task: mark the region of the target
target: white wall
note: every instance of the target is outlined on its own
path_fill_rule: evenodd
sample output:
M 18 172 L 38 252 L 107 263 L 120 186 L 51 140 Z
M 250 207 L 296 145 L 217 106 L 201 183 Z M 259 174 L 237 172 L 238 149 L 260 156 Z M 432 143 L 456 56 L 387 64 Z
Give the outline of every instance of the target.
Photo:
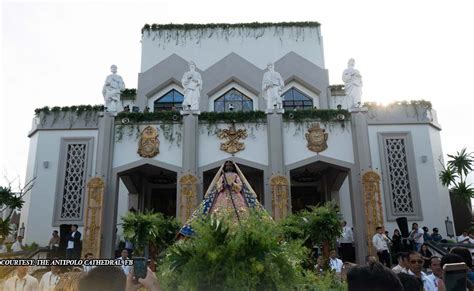
M 340 210 L 343 216 L 343 218 L 347 223 L 348 226 L 353 227 L 352 211 L 351 202 L 349 182 L 349 175 L 344 181 L 339 191 L 339 202 Z
M 141 72 L 144 72 L 174 53 L 187 60 L 193 60 L 196 64 L 197 68 L 204 70 L 220 59 L 233 52 L 241 56 L 262 69 L 266 67 L 267 63 L 276 61 L 291 51 L 296 53 L 309 60 L 320 67 L 324 68 L 324 61 L 322 41 L 319 28 L 284 28 L 284 34 L 280 37 L 275 37 L 275 27 L 259 29 L 263 34 L 257 38 L 251 32 L 250 36 L 246 36 L 245 31 L 241 34 L 238 29 L 227 39 L 222 36 L 222 30 L 216 31 L 210 36 L 211 30 L 198 41 L 190 38 L 189 33 L 186 39 L 182 36 L 177 43 L 176 39 L 166 40 L 162 37 L 159 37 L 157 32 L 150 32 L 150 37 L 146 31 L 142 39 L 142 49 Z M 194 34 L 198 31 L 191 31 L 190 33 Z M 277 29 L 281 31 L 282 27 Z
M 327 125 L 320 123 L 320 127 L 326 129 L 326 134 L 328 132 L 327 149 L 319 153 L 319 155 L 336 159 L 350 163 L 354 163 L 354 158 L 350 123 L 346 122 L 344 128 L 338 123 L 331 123 Z M 283 129 L 284 163 L 287 165 L 318 155 L 318 153 L 311 151 L 307 148 L 307 141 L 305 137 L 305 134 L 310 126 L 309 124 L 300 125 L 293 122 L 284 122 Z M 303 128 L 298 129 L 298 126 L 303 126 Z
M 438 178 L 439 169 L 437 157 L 442 154 L 439 135 L 439 131 L 428 125 L 381 125 L 377 126 L 369 126 L 369 138 L 372 163 L 372 167 L 381 173 L 381 164 L 377 134 L 380 132 L 411 132 L 413 142 L 414 154 L 414 161 L 408 161 L 415 163 L 416 174 L 418 182 L 423 217 L 423 221 L 417 221 L 421 227 L 426 225 L 430 230 L 434 227 L 438 227 L 442 236 L 446 238 L 446 230 L 444 221 L 448 215 L 452 221 L 452 215 L 451 206 L 447 189 L 440 186 Z M 396 222 L 386 222 L 386 228 L 392 233 L 393 229 L 398 228 Z M 428 156 L 426 163 L 422 163 L 422 156 Z M 385 200 L 384 189 L 385 188 L 381 187 L 382 195 L 382 200 Z M 385 205 L 385 201 L 383 201 L 384 210 L 386 214 Z M 409 227 L 411 227 L 411 221 L 409 221 Z M 387 216 L 385 214 L 385 222 Z
M 266 123 L 260 124 L 257 129 L 254 122 L 250 124 L 236 124 L 236 129 L 246 128 L 248 136 L 246 139 L 240 139 L 246 145 L 244 150 L 236 153 L 235 157 L 244 159 L 264 165 L 268 165 L 268 147 Z M 220 143 L 226 141 L 220 139 L 214 134 L 208 135 L 209 131 L 206 124 L 199 124 L 199 138 L 198 161 L 199 168 L 200 167 L 231 157 L 232 155 L 224 151 L 220 150 Z M 221 129 L 229 128 L 229 124 L 218 124 L 216 128 Z M 253 135 L 252 136 L 250 127 L 254 127 Z M 215 128 L 213 126 L 212 132 Z
M 117 132 L 118 124 L 115 127 L 115 139 L 113 159 L 113 168 L 128 164 L 143 159 L 137 152 L 139 139 L 136 134 L 136 130 L 134 125 L 130 135 L 129 135 L 131 126 L 126 126 L 123 130 L 123 136 L 122 140 L 117 141 Z M 160 153 L 152 159 L 162 162 L 180 167 L 182 166 L 182 137 L 180 142 L 177 141 L 171 142 L 164 137 L 164 133 L 158 123 L 149 124 L 157 129 L 159 134 L 158 139 L 160 143 L 159 148 Z M 177 133 L 182 134 L 184 126 L 179 124 L 175 124 L 174 127 L 175 139 Z M 139 125 L 140 132 L 148 125 Z
M 22 212 L 21 222 L 25 222 L 25 242 L 29 244 L 34 241 L 43 246 L 48 244 L 53 229 L 60 230 L 52 226 L 53 215 L 54 211 L 54 203 L 56 196 L 56 189 L 60 156 L 60 148 L 61 138 L 80 137 L 94 137 L 93 143 L 92 176 L 95 172 L 95 164 L 97 148 L 97 130 L 71 130 L 63 131 L 56 130 L 54 131 L 39 131 L 31 137 L 30 148 L 30 152 L 28 162 L 27 177 L 36 176 L 35 184 L 30 194 Z M 43 162 L 49 161 L 49 167 L 44 169 Z

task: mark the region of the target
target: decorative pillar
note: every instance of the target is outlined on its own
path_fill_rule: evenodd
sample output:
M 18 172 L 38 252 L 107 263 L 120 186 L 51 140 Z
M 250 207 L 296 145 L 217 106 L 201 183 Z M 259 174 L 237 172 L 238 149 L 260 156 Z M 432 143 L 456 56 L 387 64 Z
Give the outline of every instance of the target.
M 288 215 L 289 205 L 288 201 L 289 193 L 289 182 L 286 176 L 280 175 L 275 175 L 270 180 L 270 184 L 272 199 L 272 208 L 273 218 L 277 221 L 287 216 Z
M 282 116 L 284 112 L 282 109 L 275 109 L 275 110 L 267 112 L 267 124 L 268 146 L 268 154 L 269 168 L 270 172 L 267 177 L 283 176 L 288 182 L 288 178 L 285 174 L 285 170 L 283 147 L 283 123 Z M 265 208 L 269 211 L 274 210 L 274 205 L 271 205 L 274 200 L 273 188 L 271 179 L 270 178 L 271 194 L 270 191 L 266 191 L 265 196 Z M 277 203 L 286 203 L 288 208 L 289 191 L 287 191 L 286 201 L 280 201 Z M 280 219 L 287 215 L 288 209 L 277 214 L 278 216 L 283 215 Z M 271 214 L 276 217 L 276 212 Z M 286 189 L 290 189 L 288 185 Z M 277 199 L 284 198 L 281 197 Z
M 358 263 L 363 263 L 368 252 L 368 246 L 366 242 L 368 226 L 365 214 L 364 191 L 362 183 L 362 173 L 371 170 L 371 159 L 368 132 L 367 116 L 368 108 L 353 108 L 349 110 L 351 113 L 351 124 L 353 145 L 355 166 L 351 169 L 350 174 L 351 199 L 352 217 L 354 229 L 354 234 L 356 253 L 356 258 Z
M 92 177 L 87 184 L 87 192 L 88 196 L 84 228 L 83 245 L 81 258 L 85 256 L 86 253 L 92 253 L 94 257 L 100 257 L 101 251 L 101 233 L 102 211 L 102 206 L 105 184 L 101 177 Z
M 180 112 L 183 116 L 183 131 L 182 154 L 182 172 L 178 174 L 177 197 L 177 216 L 183 224 L 190 216 L 197 206 L 200 195 L 198 186 L 199 182 L 199 178 L 197 176 L 198 160 L 198 136 L 199 132 L 198 127 L 198 117 L 200 113 L 199 111 L 185 110 Z
M 102 178 L 105 184 L 103 198 L 103 207 L 101 223 L 100 253 L 102 257 L 109 258 L 114 255 L 114 247 L 116 231 L 118 195 L 117 193 L 118 181 L 116 177 L 112 177 L 112 165 L 114 146 L 114 127 L 115 117 L 108 113 L 102 113 L 104 114 L 99 120 L 99 126 L 96 159 L 96 176 Z
M 180 208 L 180 215 L 179 217 L 181 222 L 184 223 L 190 218 L 193 212 L 198 206 L 198 196 L 197 198 L 198 190 L 198 178 L 194 175 L 189 174 L 183 176 L 179 179 L 180 193 L 180 202 L 179 200 Z
M 380 175 L 374 171 L 368 171 L 362 175 L 362 180 L 364 192 L 365 210 L 365 216 L 367 223 L 367 232 L 368 252 L 371 256 L 376 254 L 372 245 L 372 237 L 375 235 L 376 231 L 375 232 L 376 227 L 385 225 L 384 224 L 382 202 L 380 188 Z

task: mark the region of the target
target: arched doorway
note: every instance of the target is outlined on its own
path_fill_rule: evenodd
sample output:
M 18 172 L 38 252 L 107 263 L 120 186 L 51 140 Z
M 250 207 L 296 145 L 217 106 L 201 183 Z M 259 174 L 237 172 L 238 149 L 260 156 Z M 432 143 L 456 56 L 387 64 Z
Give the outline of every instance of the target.
M 166 216 L 173 217 L 177 216 L 176 210 L 177 198 L 177 173 L 173 171 L 160 167 L 148 164 L 144 164 L 117 174 L 121 180 L 125 185 L 129 193 L 137 195 L 134 205 L 129 206 L 139 211 L 150 211 L 163 213 Z
M 348 169 L 322 161 L 315 161 L 290 170 L 291 200 L 292 212 L 294 213 L 306 208 L 308 206 L 314 206 L 320 203 L 333 200 L 339 203 L 339 191 L 348 174 Z

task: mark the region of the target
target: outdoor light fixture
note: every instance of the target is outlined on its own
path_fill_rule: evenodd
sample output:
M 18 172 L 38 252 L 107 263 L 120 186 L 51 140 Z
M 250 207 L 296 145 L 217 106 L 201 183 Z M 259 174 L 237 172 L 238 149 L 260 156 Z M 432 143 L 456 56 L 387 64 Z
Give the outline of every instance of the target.
M 228 106 L 228 110 L 232 112 L 234 109 L 234 107 L 232 103 L 231 102 Z

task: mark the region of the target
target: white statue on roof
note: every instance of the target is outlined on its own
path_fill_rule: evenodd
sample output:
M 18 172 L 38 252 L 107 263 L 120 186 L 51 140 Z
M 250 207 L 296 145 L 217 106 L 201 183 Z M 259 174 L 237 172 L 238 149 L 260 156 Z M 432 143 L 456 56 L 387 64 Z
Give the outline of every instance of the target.
M 346 94 L 349 99 L 349 107 L 360 107 L 361 103 L 362 87 L 362 78 L 360 72 L 356 69 L 354 69 L 355 61 L 352 57 L 348 62 L 348 68 L 343 71 L 342 79 L 345 84 L 345 90 Z
M 120 100 L 121 91 L 125 90 L 125 85 L 123 80 L 121 76 L 117 74 L 117 66 L 112 64 L 111 69 L 112 74 L 108 75 L 106 79 L 105 83 L 103 87 L 102 93 L 104 97 L 105 101 L 106 112 L 115 113 L 118 111 L 118 107 Z
M 199 110 L 200 93 L 202 89 L 202 79 L 200 73 L 196 71 L 196 65 L 192 60 L 189 64 L 189 71 L 185 72 L 181 80 L 184 91 L 183 110 Z
M 283 99 L 281 96 L 284 85 L 283 80 L 281 76 L 278 72 L 274 71 L 274 63 L 268 63 L 267 67 L 268 71 L 264 73 L 262 84 L 262 90 L 263 96 L 267 101 L 267 110 L 279 109 L 283 109 Z

